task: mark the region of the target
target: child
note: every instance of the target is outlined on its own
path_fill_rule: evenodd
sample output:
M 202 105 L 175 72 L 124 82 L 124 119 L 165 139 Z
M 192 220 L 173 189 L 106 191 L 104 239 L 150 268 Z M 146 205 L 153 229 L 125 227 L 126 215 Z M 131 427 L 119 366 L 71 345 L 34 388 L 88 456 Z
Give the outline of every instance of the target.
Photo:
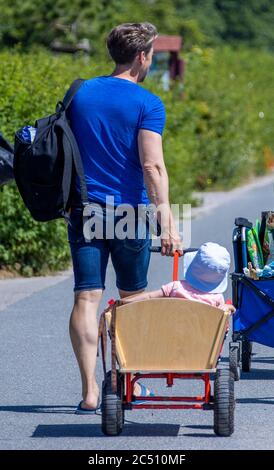
M 189 253 L 185 254 L 185 280 L 175 281 L 162 285 L 161 289 L 149 292 L 144 292 L 121 299 L 124 304 L 131 302 L 156 298 L 167 297 L 174 297 L 191 300 L 208 304 L 215 307 L 235 313 L 235 308 L 231 305 L 225 304 L 223 293 L 227 288 L 227 277 L 230 265 L 230 256 L 227 250 L 216 243 L 208 242 L 202 245 L 197 252 Z

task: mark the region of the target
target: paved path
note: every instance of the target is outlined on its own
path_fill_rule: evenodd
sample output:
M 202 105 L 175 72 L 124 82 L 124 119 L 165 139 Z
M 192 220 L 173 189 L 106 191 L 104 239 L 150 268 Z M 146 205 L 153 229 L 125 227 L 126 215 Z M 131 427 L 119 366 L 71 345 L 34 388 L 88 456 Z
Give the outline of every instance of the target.
M 127 412 L 125 429 L 122 435 L 116 438 L 107 438 L 101 434 L 100 416 L 74 416 L 74 409 L 80 398 L 80 387 L 78 371 L 69 341 L 68 330 L 68 321 L 73 302 L 72 288 L 73 284 L 72 276 L 63 279 L 58 278 L 58 283 L 54 282 L 46 287 L 29 290 L 28 279 L 25 283 L 25 298 L 19 298 L 20 280 L 4 281 L 0 282 L 0 349 L 0 371 L 1 375 L 0 396 L 1 425 L 0 432 L 0 449 L 184 449 L 274 449 L 274 430 L 273 417 L 274 395 L 274 349 L 254 345 L 253 370 L 250 374 L 244 374 L 241 381 L 235 384 L 237 400 L 234 435 L 229 438 L 218 438 L 212 432 L 213 411 L 149 411 Z M 224 244 L 231 252 L 231 233 L 235 216 L 245 216 L 254 221 L 259 215 L 261 210 L 274 209 L 273 183 L 265 179 L 265 184 L 238 193 L 236 198 L 225 198 L 221 204 L 198 214 L 192 224 L 192 246 L 197 246 L 205 241 L 214 241 Z M 149 289 L 153 289 L 170 280 L 172 271 L 172 260 L 153 253 L 149 274 Z M 178 381 L 172 393 L 195 394 L 201 393 L 196 383 Z M 109 264 L 107 276 L 107 288 L 103 299 L 102 308 L 108 298 L 116 296 L 113 268 Z M 156 392 L 162 393 L 165 386 L 161 381 L 152 382 Z M 4 299 L 3 292 L 7 292 L 12 286 L 13 304 Z M 98 361 L 98 380 L 102 381 L 102 368 Z

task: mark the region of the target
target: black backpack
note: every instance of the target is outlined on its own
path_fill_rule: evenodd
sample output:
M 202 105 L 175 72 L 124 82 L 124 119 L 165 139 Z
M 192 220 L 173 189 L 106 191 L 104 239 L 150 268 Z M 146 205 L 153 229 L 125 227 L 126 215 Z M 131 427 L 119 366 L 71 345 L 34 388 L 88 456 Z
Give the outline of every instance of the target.
M 64 98 L 62 102 L 58 102 L 55 113 L 35 122 L 36 133 L 32 143 L 28 143 L 21 137 L 21 128 L 15 134 L 14 157 L 14 177 L 23 201 L 35 220 L 45 222 L 63 217 L 67 219 L 72 195 L 74 179 L 77 173 L 80 183 L 82 206 L 88 205 L 88 195 L 80 153 L 74 136 L 67 119 L 66 112 L 74 96 L 83 82 L 82 78 L 74 81 Z

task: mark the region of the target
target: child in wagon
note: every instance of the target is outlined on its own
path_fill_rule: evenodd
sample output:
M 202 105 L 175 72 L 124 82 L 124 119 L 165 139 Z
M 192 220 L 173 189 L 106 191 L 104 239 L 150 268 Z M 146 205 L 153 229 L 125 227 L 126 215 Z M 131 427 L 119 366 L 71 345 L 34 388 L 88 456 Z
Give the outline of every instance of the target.
M 140 293 L 119 300 L 124 304 L 127 304 L 136 301 L 167 297 L 173 297 L 201 302 L 222 309 L 231 313 L 235 313 L 235 309 L 233 305 L 226 304 L 223 294 L 227 288 L 227 279 L 230 266 L 230 256 L 227 250 L 223 247 L 216 243 L 208 242 L 201 245 L 197 252 L 189 252 L 184 255 L 185 280 L 174 281 L 163 285 L 158 290 Z M 134 393 L 138 396 L 155 396 L 154 392 L 148 389 L 139 382 L 136 385 L 141 388 Z M 137 401 L 134 403 L 142 403 L 142 401 Z
M 121 299 L 122 303 L 125 304 L 136 301 L 165 297 L 174 297 L 191 300 L 208 304 L 215 307 L 235 313 L 235 308 L 231 305 L 226 305 L 223 294 L 227 287 L 227 279 L 230 266 L 230 256 L 227 250 L 223 247 L 216 243 L 209 242 L 202 244 L 198 251 L 188 253 L 184 256 L 185 280 L 174 281 L 167 284 L 162 285 L 160 289 L 153 291 L 140 293 Z

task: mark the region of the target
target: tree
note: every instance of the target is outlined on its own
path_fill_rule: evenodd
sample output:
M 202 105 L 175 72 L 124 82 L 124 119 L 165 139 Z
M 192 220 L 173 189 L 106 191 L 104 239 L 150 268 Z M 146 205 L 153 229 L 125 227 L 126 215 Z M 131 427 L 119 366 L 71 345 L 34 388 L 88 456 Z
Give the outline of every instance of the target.
M 234 43 L 237 41 L 248 43 L 249 45 L 258 47 L 265 46 L 272 49 L 274 48 L 274 30 L 273 26 L 274 22 L 274 4 L 272 0 L 215 0 L 216 7 L 224 19 L 225 27 L 224 31 L 221 34 L 224 40 Z
M 180 34 L 184 36 L 184 42 L 192 44 L 205 42 L 211 45 L 217 44 L 223 41 L 233 43 L 245 43 L 251 46 L 274 48 L 274 0 L 100 0 L 42 0 L 14 0 L 10 2 L 0 0 L 1 17 L 0 22 L 0 43 L 10 46 L 20 42 L 25 47 L 37 44 L 49 46 L 54 39 L 60 39 L 64 42 L 73 43 L 87 37 L 93 45 L 93 51 L 101 51 L 104 43 L 103 39 L 112 28 L 119 23 L 149 21 L 155 24 L 161 33 L 170 34 Z

